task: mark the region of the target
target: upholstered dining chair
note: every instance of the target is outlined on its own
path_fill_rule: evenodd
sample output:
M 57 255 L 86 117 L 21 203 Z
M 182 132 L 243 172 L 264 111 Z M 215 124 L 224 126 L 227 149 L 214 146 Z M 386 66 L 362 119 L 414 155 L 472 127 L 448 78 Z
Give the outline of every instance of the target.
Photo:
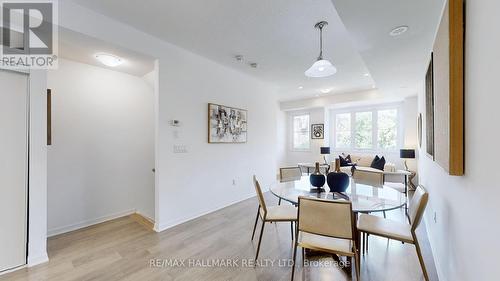
M 275 206 L 267 206 L 259 183 L 255 175 L 254 174 L 253 179 L 254 185 L 259 203 L 252 236 L 252 241 L 253 241 L 259 217 L 261 218 L 262 224 L 256 253 L 255 260 L 257 260 L 259 254 L 264 228 L 266 222 L 290 222 L 291 231 L 292 239 L 293 241 L 293 225 L 297 220 L 297 208 L 291 205 Z
M 296 166 L 298 167 L 286 167 L 280 168 L 280 181 L 283 182 L 291 181 L 300 180 L 302 176 L 302 172 L 300 167 Z M 281 205 L 281 198 L 279 198 L 278 205 Z
M 298 221 L 297 225 L 293 251 L 293 262 L 291 280 L 293 281 L 295 268 L 297 247 L 302 247 L 302 255 L 304 260 L 304 248 L 350 257 L 355 259 L 355 268 L 357 280 L 360 280 L 360 271 L 359 254 L 356 248 L 355 241 L 356 232 L 354 220 L 355 215 L 352 211 L 352 203 L 348 201 L 336 201 L 300 196 L 298 203 Z
M 378 186 L 382 187 L 384 184 L 384 177 L 383 173 L 376 171 L 371 171 L 358 169 L 354 169 L 352 177 L 356 183 L 365 184 L 374 186 Z
M 409 210 L 410 224 L 397 222 L 372 215 L 362 214 L 359 217 L 357 227 L 359 232 L 383 237 L 407 243 L 414 244 L 416 249 L 417 254 L 423 273 L 425 280 L 429 281 L 424 261 L 423 260 L 417 237 L 415 231 L 420 223 L 428 201 L 428 194 L 422 186 L 419 186 L 414 193 L 412 200 L 410 202 Z
M 302 174 L 300 167 L 296 166 L 298 167 L 286 167 L 280 168 L 280 181 L 284 182 L 289 181 L 299 180 L 301 178 Z

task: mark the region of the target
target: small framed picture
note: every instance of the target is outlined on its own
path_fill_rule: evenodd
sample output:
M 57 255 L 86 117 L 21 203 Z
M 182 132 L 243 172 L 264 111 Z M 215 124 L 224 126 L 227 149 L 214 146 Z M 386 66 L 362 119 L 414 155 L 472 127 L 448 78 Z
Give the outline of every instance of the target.
M 311 127 L 311 139 L 324 139 L 324 124 L 312 124 Z

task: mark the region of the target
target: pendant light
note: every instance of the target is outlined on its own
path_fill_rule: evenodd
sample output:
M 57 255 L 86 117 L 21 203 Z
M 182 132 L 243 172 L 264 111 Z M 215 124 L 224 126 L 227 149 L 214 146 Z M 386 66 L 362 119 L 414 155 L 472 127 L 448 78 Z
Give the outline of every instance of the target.
M 320 33 L 320 53 L 316 61 L 309 69 L 305 71 L 305 75 L 308 77 L 318 78 L 331 76 L 337 72 L 336 66 L 333 66 L 331 62 L 323 58 L 323 40 L 322 31 L 324 26 L 328 25 L 328 22 L 324 21 L 320 22 L 316 23 L 314 27 L 319 29 Z

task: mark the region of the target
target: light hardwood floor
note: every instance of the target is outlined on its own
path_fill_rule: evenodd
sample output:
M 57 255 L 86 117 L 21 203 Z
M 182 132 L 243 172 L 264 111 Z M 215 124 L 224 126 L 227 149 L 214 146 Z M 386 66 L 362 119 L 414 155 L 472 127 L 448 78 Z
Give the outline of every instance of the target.
M 290 280 L 290 268 L 277 266 L 243 267 L 189 267 L 188 260 L 234 259 L 241 265 L 243 259 L 253 259 L 257 243 L 257 237 L 253 243 L 250 239 L 257 206 L 257 198 L 252 198 L 159 233 L 152 232 L 131 218 L 126 217 L 50 238 L 48 244 L 49 262 L 41 265 L 0 276 L 0 280 L 101 280 L 105 281 L 122 280 L 284 280 Z M 361 270 L 361 280 L 393 281 L 416 280 L 424 280 L 414 247 L 410 245 L 370 236 L 369 253 L 362 257 Z M 290 235 L 290 225 L 286 223 L 275 223 L 266 225 L 259 259 L 274 260 L 291 258 L 292 247 Z M 296 272 L 296 280 L 352 280 L 346 272 L 334 267 L 326 266 L 303 268 L 299 265 Z M 423 254 L 431 280 L 437 280 L 436 272 L 423 224 L 417 232 L 422 245 Z M 186 261 L 185 266 L 150 267 L 151 259 L 177 259 Z M 404 220 L 403 211 L 397 210 L 388 212 L 388 217 L 400 221 Z M 325 255 L 309 256 L 312 261 L 332 261 L 331 257 Z M 269 205 L 276 204 L 277 200 L 270 195 L 266 194 Z M 299 264 L 301 259 L 298 253 Z

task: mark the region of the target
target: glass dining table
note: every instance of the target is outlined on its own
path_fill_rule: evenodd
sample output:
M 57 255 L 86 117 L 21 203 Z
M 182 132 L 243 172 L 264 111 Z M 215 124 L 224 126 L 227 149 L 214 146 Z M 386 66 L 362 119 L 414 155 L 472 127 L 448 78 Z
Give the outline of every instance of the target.
M 327 185 L 323 186 L 324 192 L 319 193 L 313 189 L 309 181 L 309 176 L 302 176 L 300 179 L 283 182 L 276 182 L 270 186 L 270 192 L 275 196 L 283 200 L 291 203 L 297 206 L 299 196 L 305 196 L 331 200 L 348 200 L 352 202 L 353 212 L 360 213 L 365 213 L 382 212 L 397 209 L 403 207 L 406 203 L 406 196 L 402 193 L 388 186 L 375 186 L 357 183 L 351 178 L 349 186 L 345 193 L 332 193 Z

